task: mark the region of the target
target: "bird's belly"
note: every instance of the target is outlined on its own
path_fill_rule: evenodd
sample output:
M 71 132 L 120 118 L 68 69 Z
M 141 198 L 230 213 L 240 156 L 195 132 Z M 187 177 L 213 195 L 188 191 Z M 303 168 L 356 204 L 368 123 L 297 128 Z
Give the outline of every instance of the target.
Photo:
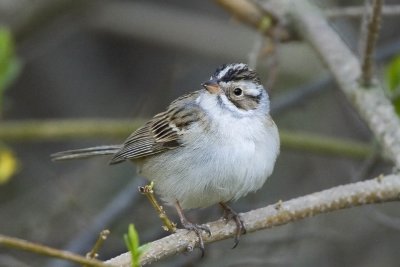
M 217 145 L 211 146 L 204 144 L 198 144 L 194 147 L 190 146 L 181 147 L 153 157 L 150 162 L 145 160 L 140 164 L 142 174 L 150 180 L 154 180 L 156 192 L 162 196 L 163 200 L 171 204 L 178 200 L 184 209 L 210 206 L 211 205 L 223 201 L 235 200 L 247 194 L 260 188 L 271 173 L 275 162 L 276 153 L 271 150 L 266 143 L 257 144 L 257 147 L 254 142 L 242 142 L 234 146 L 222 143 Z

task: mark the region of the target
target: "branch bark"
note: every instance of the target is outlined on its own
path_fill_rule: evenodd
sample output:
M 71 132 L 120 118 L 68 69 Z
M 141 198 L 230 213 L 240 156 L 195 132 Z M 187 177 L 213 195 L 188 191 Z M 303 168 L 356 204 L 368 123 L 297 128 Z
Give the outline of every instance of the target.
M 370 180 L 336 187 L 290 200 L 240 214 L 248 233 L 285 224 L 321 214 L 342 209 L 369 204 L 396 201 L 400 200 L 400 175 L 389 175 L 384 177 L 383 176 Z M 196 246 L 197 238 L 194 233 L 180 229 L 174 234 L 147 244 L 147 248 L 141 258 L 141 264 L 144 265 L 157 261 L 163 258 L 187 251 L 191 251 Z M 204 233 L 203 238 L 205 243 L 210 243 L 233 237 L 236 229 L 235 223 L 231 221 L 227 223 L 222 220 L 218 220 L 207 224 L 212 232 L 211 237 Z M 130 267 L 130 253 L 126 253 L 104 262 L 115 266 L 126 267 Z
M 375 50 L 376 42 L 378 38 L 381 25 L 381 15 L 383 0 L 374 0 L 373 5 L 372 14 L 369 22 L 368 23 L 367 32 L 367 36 L 365 40 L 365 46 L 361 68 L 362 70 L 361 80 L 362 84 L 366 87 L 371 87 L 373 80 L 372 78 L 373 74 L 373 58 Z

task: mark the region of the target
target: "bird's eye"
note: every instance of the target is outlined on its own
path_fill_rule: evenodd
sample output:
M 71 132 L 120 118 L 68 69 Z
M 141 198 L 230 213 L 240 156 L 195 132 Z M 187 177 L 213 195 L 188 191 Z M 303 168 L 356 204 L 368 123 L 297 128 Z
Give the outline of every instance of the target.
M 235 88 L 233 91 L 233 93 L 237 96 L 241 96 L 243 94 L 243 90 L 240 88 Z

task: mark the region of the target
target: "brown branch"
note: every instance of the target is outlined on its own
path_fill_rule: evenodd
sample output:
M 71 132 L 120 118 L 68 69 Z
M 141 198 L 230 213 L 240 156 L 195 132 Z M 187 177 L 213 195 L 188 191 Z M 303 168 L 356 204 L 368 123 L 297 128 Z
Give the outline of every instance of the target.
M 66 251 L 64 251 L 26 241 L 21 239 L 0 235 L 0 244 L 7 247 L 30 252 L 46 256 L 58 258 L 66 260 L 88 266 L 101 267 L 111 266 L 100 261 L 93 259 L 88 259 L 82 256 Z
M 382 176 L 371 180 L 340 186 L 294 199 L 288 201 L 243 213 L 241 215 L 248 233 L 257 231 L 275 226 L 281 225 L 337 210 L 375 203 L 379 203 L 400 200 L 400 175 L 389 175 L 384 177 Z M 141 264 L 146 265 L 163 258 L 187 251 L 191 251 L 196 245 L 197 239 L 195 233 L 189 233 L 185 230 L 178 230 L 177 233 L 147 244 L 147 248 L 144 253 L 141 259 Z M 210 227 L 212 234 L 210 238 L 206 233 L 203 237 L 205 243 L 210 243 L 233 237 L 235 233 L 235 225 L 232 221 L 227 223 L 222 220 L 206 223 Z M 115 266 L 130 267 L 130 253 L 125 253 L 106 262 Z
M 139 192 L 140 192 L 146 196 L 152 206 L 156 211 L 163 224 L 163 228 L 165 231 L 169 231 L 171 233 L 175 233 L 176 231 L 176 223 L 172 222 L 167 215 L 162 205 L 159 204 L 154 194 L 153 186 L 154 188 L 154 184 L 153 180 L 150 184 L 143 186 L 139 187 Z
M 359 18 L 363 16 L 366 11 L 364 6 L 348 6 L 350 7 L 336 8 L 330 8 L 326 10 L 324 10 L 324 14 L 328 17 L 331 18 L 344 17 L 348 17 Z M 382 16 L 399 16 L 400 14 L 400 5 L 386 5 L 382 6 Z
M 216 0 L 217 3 L 222 7 L 227 10 L 236 18 L 240 21 L 250 26 L 255 28 L 264 34 L 280 41 L 288 41 L 292 36 L 287 30 L 282 28 L 282 26 L 284 23 L 283 19 L 275 12 L 271 10 L 264 10 L 259 8 L 257 4 L 253 1 L 245 0 Z
M 106 229 L 106 230 L 101 231 L 91 251 L 86 254 L 86 258 L 90 259 L 94 259 L 98 257 L 98 252 L 101 247 L 107 238 L 110 233 L 110 231 Z
M 372 16 L 368 24 L 367 38 L 366 39 L 365 48 L 363 52 L 363 59 L 361 67 L 362 73 L 361 78 L 361 82 L 365 87 L 369 87 L 372 85 L 373 67 L 373 56 L 375 48 L 379 33 L 381 22 L 381 15 L 383 0 L 374 0 L 373 3 Z

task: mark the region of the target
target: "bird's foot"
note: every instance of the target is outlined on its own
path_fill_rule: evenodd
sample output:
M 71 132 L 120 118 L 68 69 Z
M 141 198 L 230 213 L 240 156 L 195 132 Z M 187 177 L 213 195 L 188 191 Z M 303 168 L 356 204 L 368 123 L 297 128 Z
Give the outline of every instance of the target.
M 210 236 L 211 236 L 211 232 L 208 226 L 204 225 L 200 225 L 192 223 L 186 220 L 181 220 L 181 223 L 183 227 L 189 231 L 193 231 L 197 236 L 199 241 L 199 247 L 201 251 L 201 257 L 204 257 L 205 251 L 204 243 L 202 235 L 202 231 L 204 231 Z
M 201 257 L 204 257 L 205 251 L 204 243 L 202 235 L 202 231 L 204 231 L 210 236 L 211 236 L 211 232 L 208 226 L 195 224 L 187 220 L 183 212 L 183 210 L 178 201 L 175 204 L 182 226 L 189 231 L 193 231 L 197 236 L 199 241 L 199 247 L 201 251 Z
M 236 225 L 236 231 L 234 241 L 234 245 L 232 248 L 232 249 L 236 247 L 239 243 L 241 235 L 246 233 L 246 228 L 245 228 L 243 220 L 242 220 L 240 215 L 229 206 L 226 203 L 220 202 L 220 204 L 224 211 L 224 215 L 223 216 L 226 221 L 232 219 L 235 221 Z

